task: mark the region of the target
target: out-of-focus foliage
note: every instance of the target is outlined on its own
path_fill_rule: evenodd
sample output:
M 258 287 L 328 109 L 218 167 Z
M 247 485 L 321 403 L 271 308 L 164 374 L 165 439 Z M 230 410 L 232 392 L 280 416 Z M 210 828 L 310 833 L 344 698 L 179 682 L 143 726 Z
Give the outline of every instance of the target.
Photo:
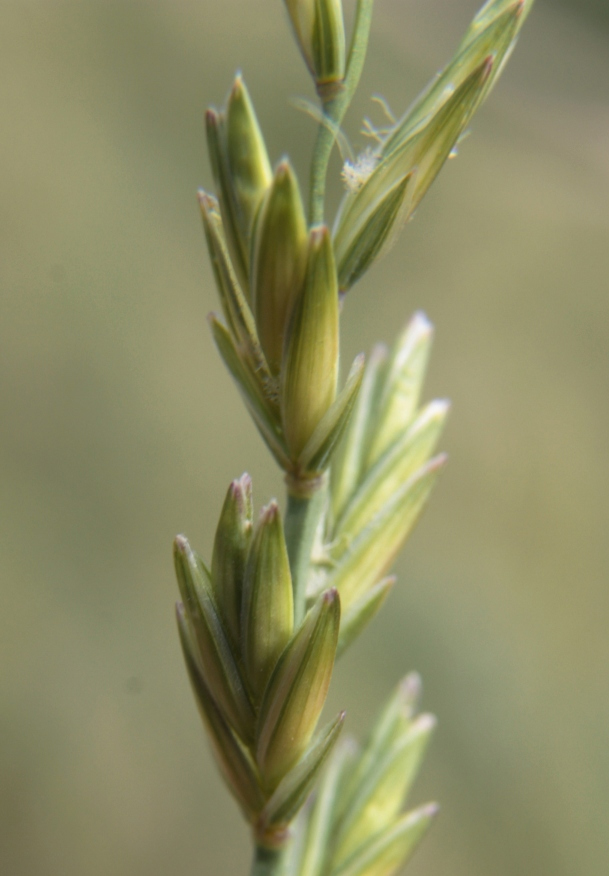
M 208 557 L 227 484 L 247 467 L 255 478 L 257 508 L 283 487 L 209 340 L 204 317 L 216 304 L 194 192 L 212 181 L 203 153 L 203 107 L 222 103 L 238 62 L 244 68 L 274 164 L 286 148 L 301 175 L 315 123 L 286 104 L 292 96 L 313 96 L 307 73 L 288 36 L 286 15 L 279 0 L 209 2 L 113 0 L 6 0 L 0 11 L 0 110 L 2 114 L 0 357 L 1 592 L 0 606 L 0 872 L 16 876 L 162 876 L 192 872 L 243 874 L 250 846 L 234 803 L 224 794 L 194 714 L 171 615 L 174 587 L 169 548 L 175 531 L 188 531 Z M 449 396 L 454 404 L 445 442 L 452 461 L 402 560 L 387 606 L 341 665 L 326 717 L 347 705 L 347 728 L 361 737 L 408 665 L 426 678 L 424 704 L 442 719 L 414 800 L 437 798 L 444 804 L 433 834 L 409 864 L 411 876 L 450 872 L 452 876 L 606 876 L 609 859 L 608 649 L 609 381 L 609 37 L 581 14 L 593 5 L 539 1 L 523 32 L 515 58 L 465 140 L 392 252 L 352 291 L 344 312 L 344 364 L 379 338 L 390 341 L 412 312 L 422 307 L 436 326 L 437 340 L 426 397 Z M 359 100 L 344 128 L 358 150 L 357 120 L 366 113 L 383 123 L 365 97 L 380 87 L 395 112 L 446 62 L 479 3 L 475 0 L 380 0 Z

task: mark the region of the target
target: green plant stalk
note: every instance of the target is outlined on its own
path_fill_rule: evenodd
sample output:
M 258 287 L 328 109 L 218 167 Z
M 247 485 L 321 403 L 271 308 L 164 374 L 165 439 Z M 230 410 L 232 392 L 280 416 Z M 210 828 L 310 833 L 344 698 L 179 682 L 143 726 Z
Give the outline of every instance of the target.
M 284 872 L 284 865 L 286 854 L 285 846 L 279 849 L 273 849 L 260 845 L 256 845 L 252 865 L 250 876 L 287 876 Z
M 312 160 L 310 179 L 309 221 L 312 226 L 323 224 L 324 214 L 326 179 L 329 161 L 336 138 L 336 134 L 343 120 L 359 82 L 364 65 L 371 25 L 374 0 L 358 0 L 352 41 L 343 89 L 336 95 L 323 103 L 324 118 L 320 124 Z
M 287 500 L 287 508 L 284 521 L 284 529 L 292 579 L 294 599 L 294 623 L 297 628 L 306 614 L 306 590 L 314 541 L 326 500 L 327 485 L 325 477 L 321 485 L 308 496 L 293 492 L 288 487 Z

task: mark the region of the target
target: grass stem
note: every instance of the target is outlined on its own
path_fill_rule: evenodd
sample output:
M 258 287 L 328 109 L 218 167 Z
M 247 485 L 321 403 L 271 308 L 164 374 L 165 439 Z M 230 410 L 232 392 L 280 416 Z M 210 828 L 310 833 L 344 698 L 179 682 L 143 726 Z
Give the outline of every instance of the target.
M 326 485 L 325 480 L 316 491 L 306 496 L 296 494 L 288 490 L 288 502 L 284 525 L 286 543 L 289 557 L 294 597 L 294 620 L 297 627 L 302 621 L 306 611 L 306 591 L 315 536 L 324 507 L 326 496 Z
M 284 864 L 286 856 L 286 851 L 285 847 L 278 849 L 273 849 L 260 845 L 256 845 L 252 865 L 250 876 L 286 876 L 284 869 Z

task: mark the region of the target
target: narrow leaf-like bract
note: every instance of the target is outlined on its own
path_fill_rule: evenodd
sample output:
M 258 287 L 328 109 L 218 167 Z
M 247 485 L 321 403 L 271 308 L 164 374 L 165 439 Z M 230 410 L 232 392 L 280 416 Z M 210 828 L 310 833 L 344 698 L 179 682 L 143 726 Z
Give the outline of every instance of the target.
M 210 314 L 208 319 L 217 348 L 226 366 L 237 385 L 259 432 L 282 468 L 289 468 L 290 462 L 280 425 L 277 421 L 272 404 L 257 377 L 241 359 L 229 331 L 220 321 L 215 314 Z
M 333 876 L 393 876 L 412 854 L 427 830 L 439 808 L 434 804 L 428 804 L 405 815 L 379 835 L 375 836 L 355 851 L 351 858 L 339 867 L 331 870 Z
M 339 226 L 339 233 L 334 239 L 339 289 L 344 292 L 351 288 L 386 248 L 393 237 L 394 226 L 400 224 L 400 217 L 407 215 L 409 206 L 409 198 L 412 194 L 414 174 L 412 171 L 396 182 L 380 195 L 378 200 L 371 203 L 368 210 L 355 225 L 343 224 Z
M 178 603 L 176 607 L 179 633 L 189 677 L 200 713 L 209 733 L 218 765 L 231 791 L 249 820 L 263 807 L 264 800 L 257 771 L 249 754 L 237 738 L 215 702 L 204 680 L 196 654 L 196 649 L 191 640 L 185 613 L 184 606 Z
M 272 795 L 261 814 L 261 820 L 271 825 L 282 825 L 290 822 L 308 797 L 321 771 L 336 742 L 344 724 L 345 713 L 343 711 L 337 718 L 317 734 L 306 753 L 282 780 Z
M 174 543 L 174 557 L 176 573 L 189 626 L 200 657 L 201 669 L 206 683 L 214 699 L 226 718 L 245 742 L 251 740 L 254 726 L 254 713 L 233 652 L 211 593 L 211 584 L 205 577 L 199 564 L 186 539 L 182 536 L 177 536 Z
M 377 402 L 383 386 L 383 380 L 388 357 L 387 347 L 383 344 L 378 344 L 373 349 L 368 359 L 361 386 L 343 442 L 333 461 L 332 468 L 332 484 L 331 497 L 333 518 L 337 519 L 359 484 L 364 470 L 370 438 L 378 424 L 376 412 Z
M 339 553 L 334 571 L 328 577 L 328 583 L 339 590 L 345 608 L 377 582 L 386 572 L 418 517 L 430 493 L 438 473 L 446 460 L 446 456 L 439 456 L 431 461 L 400 489 L 352 542 L 341 540 L 337 549 Z
M 361 384 L 363 377 L 365 363 L 365 357 L 361 353 L 354 361 L 344 387 L 333 404 L 322 418 L 303 450 L 298 461 L 302 469 L 313 472 L 321 472 L 326 468 L 334 450 L 341 438 L 348 424 Z
M 236 76 L 227 104 L 225 121 L 227 162 L 236 205 L 237 224 L 245 263 L 248 263 L 250 237 L 254 217 L 262 198 L 272 181 L 272 171 L 265 145 L 250 97 L 241 76 Z
M 387 751 L 407 732 L 416 710 L 421 694 L 422 683 L 420 677 L 417 673 L 410 673 L 398 684 L 394 692 L 378 717 L 372 729 L 356 768 L 352 774 L 348 790 L 350 799 L 354 795 L 355 789 L 361 785 L 365 777 L 379 761 L 385 751 Z
M 328 859 L 336 823 L 336 805 L 340 790 L 345 781 L 345 775 L 352 766 L 358 748 L 352 739 L 343 739 L 338 743 L 318 788 L 312 810 L 308 819 L 308 828 L 306 834 L 306 845 L 301 856 L 303 859 L 297 876 L 323 876 L 326 871 L 324 865 Z
M 273 182 L 264 200 L 256 225 L 254 253 L 251 281 L 253 306 L 260 341 L 270 367 L 274 374 L 279 373 L 287 323 L 295 300 L 299 297 L 302 287 L 306 265 L 308 236 L 305 216 L 297 180 L 289 161 L 283 160 L 277 168 Z
M 359 189 L 345 196 L 336 223 L 335 239 L 340 245 L 340 253 L 348 251 L 347 243 L 358 228 L 364 227 L 368 216 L 372 222 L 376 209 L 400 181 L 412 174 L 413 190 L 408 192 L 408 211 L 400 210 L 399 215 L 404 222 L 412 213 L 448 158 L 479 104 L 492 71 L 494 62 L 493 56 L 489 56 L 454 90 L 449 90 L 446 100 L 435 113 L 425 117 L 414 131 L 394 142 L 393 134 L 389 139 L 392 145 L 390 150 L 384 142 L 375 155 L 377 164 Z
M 213 590 L 216 603 L 235 644 L 240 640 L 241 599 L 246 562 L 252 536 L 252 485 L 250 475 L 244 474 L 241 478 L 232 482 L 227 493 L 216 532 L 212 557 L 211 573 Z
M 358 533 L 380 511 L 383 506 L 418 470 L 428 459 L 434 450 L 445 421 L 449 406 L 446 401 L 436 401 L 429 404 L 412 424 L 389 448 L 369 472 L 337 523 L 336 533 Z
M 261 705 L 258 723 L 256 754 L 263 777 L 270 788 L 274 788 L 285 774 L 296 762 L 306 748 L 314 731 L 324 703 L 334 664 L 340 621 L 340 602 L 336 590 L 328 590 L 322 595 L 306 617 L 282 656 L 270 680 Z
M 360 597 L 349 604 L 343 614 L 341 621 L 339 640 L 337 650 L 337 657 L 341 656 L 354 639 L 357 638 L 381 608 L 394 586 L 395 582 L 395 575 L 383 579 L 367 591 Z
M 454 57 L 440 74 L 432 82 L 402 119 L 398 121 L 383 147 L 385 155 L 389 154 L 401 143 L 427 118 L 437 113 L 438 109 L 454 91 L 491 54 L 496 60 L 482 96 L 486 96 L 502 70 L 503 63 L 513 46 L 519 30 L 530 10 L 533 0 L 491 0 L 480 10 L 471 23 Z
M 225 116 L 213 109 L 209 109 L 205 116 L 208 151 L 228 247 L 235 270 L 241 284 L 246 288 L 248 273 L 247 253 L 243 245 L 240 229 L 235 194 L 228 166 L 225 136 Z
M 296 303 L 287 338 L 281 380 L 283 429 L 292 459 L 297 460 L 316 427 L 333 402 L 336 394 L 339 346 L 338 341 L 339 302 L 333 251 L 328 229 L 324 226 L 311 229 L 305 281 L 301 295 Z
M 271 374 L 259 341 L 254 317 L 233 269 L 224 240 L 223 230 L 217 211 L 215 200 L 201 190 L 199 197 L 204 226 L 224 313 L 233 338 L 238 347 L 241 357 L 264 386 L 272 383 Z
M 377 401 L 375 426 L 366 460 L 366 466 L 368 469 L 403 432 L 409 425 L 416 411 L 419 400 L 433 338 L 433 327 L 425 315 L 419 311 L 413 317 L 399 336 L 393 346 L 382 391 Z
M 400 811 L 417 772 L 435 724 L 435 719 L 430 715 L 421 715 L 408 725 L 391 745 L 379 751 L 377 760 L 369 765 L 358 786 L 352 789 L 352 797 L 341 823 L 334 859 L 337 865 L 348 859 L 351 855 L 367 838 L 375 835 L 393 821 Z
M 277 504 L 273 501 L 263 510 L 250 552 L 245 580 L 242 619 L 243 658 L 251 688 L 256 698 L 260 700 L 270 675 L 293 632 L 294 617 L 292 583 L 281 518 Z

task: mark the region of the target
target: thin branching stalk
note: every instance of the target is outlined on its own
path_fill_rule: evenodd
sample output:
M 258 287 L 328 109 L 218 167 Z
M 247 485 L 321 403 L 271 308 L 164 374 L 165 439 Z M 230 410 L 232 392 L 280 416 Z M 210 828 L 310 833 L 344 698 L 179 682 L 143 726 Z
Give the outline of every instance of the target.
M 322 121 L 319 126 L 312 161 L 310 175 L 309 221 L 311 225 L 321 224 L 324 220 L 324 213 L 326 181 L 330 157 L 336 140 L 336 132 L 341 126 L 359 82 L 364 66 L 372 20 L 374 0 L 358 0 L 355 19 L 354 31 L 343 89 L 335 96 L 322 103 L 324 115 L 330 122 Z

